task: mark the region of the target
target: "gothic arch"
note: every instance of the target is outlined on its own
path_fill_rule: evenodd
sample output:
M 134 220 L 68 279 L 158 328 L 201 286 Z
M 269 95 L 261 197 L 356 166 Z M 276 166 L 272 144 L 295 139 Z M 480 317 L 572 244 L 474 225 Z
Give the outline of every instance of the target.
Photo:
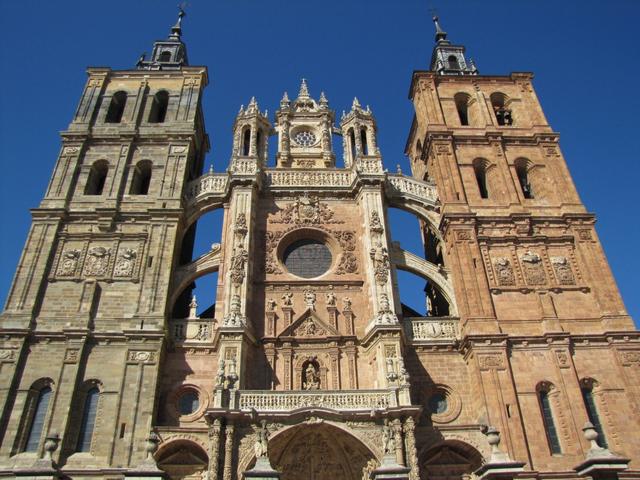
M 301 478 L 316 480 L 327 478 L 334 480 L 359 480 L 369 477 L 363 475 L 378 464 L 378 456 L 364 440 L 342 425 L 318 419 L 287 427 L 278 431 L 271 436 L 268 446 L 269 458 L 272 466 L 280 472 L 282 480 L 297 480 Z M 250 448 L 240 458 L 238 464 L 238 478 L 245 471 L 251 468 L 255 462 L 252 442 L 248 442 Z

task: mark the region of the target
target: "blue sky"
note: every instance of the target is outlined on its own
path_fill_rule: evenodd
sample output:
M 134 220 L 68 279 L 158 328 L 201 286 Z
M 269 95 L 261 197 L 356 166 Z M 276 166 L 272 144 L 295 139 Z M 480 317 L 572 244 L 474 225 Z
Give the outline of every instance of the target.
M 350 107 L 353 96 L 370 105 L 378 121 L 380 149 L 389 170 L 399 164 L 409 171 L 403 151 L 412 116 L 412 107 L 407 97 L 412 70 L 427 69 L 433 43 L 433 28 L 428 9 L 436 7 L 451 41 L 464 44 L 482 74 L 506 74 L 512 71 L 534 71 L 535 87 L 551 126 L 561 134 L 561 147 L 585 205 L 598 215 L 598 231 L 629 312 L 640 319 L 638 233 L 637 193 L 640 174 L 637 117 L 640 111 L 637 21 L 640 16 L 640 2 L 634 0 L 586 1 L 372 0 L 276 1 L 254 0 L 191 0 L 183 26 L 191 65 L 208 65 L 211 80 L 203 104 L 212 147 L 206 163 L 221 171 L 227 166 L 231 143 L 231 126 L 238 107 L 255 94 L 262 107 L 274 112 L 284 90 L 295 95 L 302 77 L 307 78 L 314 97 L 323 89 L 336 112 Z M 3 40 L 0 46 L 0 153 L 0 200 L 5 226 L 0 242 L 0 297 L 6 296 L 30 223 L 29 208 L 39 205 L 59 150 L 59 131 L 67 128 L 85 81 L 85 66 L 109 66 L 117 70 L 133 66 L 142 51 L 150 52 L 153 40 L 164 38 L 175 20 L 177 0 L 150 0 L 70 1 L 0 0 Z M 402 276 L 403 300 L 420 308 L 420 283 Z M 417 251 L 416 235 L 405 235 L 404 223 L 412 218 L 395 213 L 391 229 L 402 230 L 402 246 Z M 216 240 L 215 216 L 205 219 L 199 234 L 200 249 Z

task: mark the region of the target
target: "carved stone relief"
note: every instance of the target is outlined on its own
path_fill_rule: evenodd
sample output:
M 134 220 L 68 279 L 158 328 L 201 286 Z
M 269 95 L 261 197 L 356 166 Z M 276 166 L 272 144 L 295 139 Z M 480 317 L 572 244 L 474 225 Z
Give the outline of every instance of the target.
M 379 285 L 384 285 L 388 282 L 390 263 L 387 248 L 383 246 L 381 242 L 378 242 L 370 251 L 370 257 L 372 261 L 374 274 L 376 281 Z
M 329 208 L 328 204 L 320 202 L 316 196 L 309 196 L 306 192 L 304 195 L 284 207 L 270 222 L 275 223 L 302 225 L 340 223 L 345 223 L 341 220 L 334 219 L 334 211 Z
M 135 266 L 136 265 L 137 251 L 131 248 L 125 248 L 119 255 L 114 268 L 114 277 L 130 277 L 133 275 Z
M 87 276 L 92 276 L 96 277 L 105 276 L 108 270 L 109 262 L 111 255 L 111 249 L 101 246 L 94 246 L 89 249 L 85 263 L 84 270 L 84 274 Z
M 528 251 L 521 257 L 524 274 L 528 285 L 542 285 L 546 283 L 546 277 L 542 260 L 542 258 L 536 253 Z
M 515 278 L 513 269 L 509 259 L 504 257 L 500 257 L 496 259 L 494 264 L 496 273 L 497 283 L 502 286 L 511 286 L 515 285 Z
M 575 279 L 569 260 L 565 257 L 561 256 L 551 257 L 551 261 L 556 277 L 558 281 L 561 285 L 572 285 L 576 284 Z
M 81 250 L 77 249 L 70 249 L 63 252 L 62 257 L 59 263 L 58 267 L 57 276 L 74 276 L 76 273 L 79 261 L 81 254 Z

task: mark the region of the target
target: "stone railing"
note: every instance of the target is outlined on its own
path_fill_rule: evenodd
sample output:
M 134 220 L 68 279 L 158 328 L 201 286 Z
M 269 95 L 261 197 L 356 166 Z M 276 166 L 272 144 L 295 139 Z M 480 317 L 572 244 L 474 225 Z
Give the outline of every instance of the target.
M 200 196 L 204 195 L 215 194 L 223 195 L 227 189 L 229 181 L 229 176 L 225 173 L 208 173 L 190 182 L 187 186 L 185 194 L 187 201 L 192 202 Z
M 187 319 L 175 319 L 170 321 L 170 334 L 172 339 L 177 342 L 203 342 L 211 339 L 213 324 L 213 320 Z
M 390 408 L 398 406 L 396 390 L 370 390 L 296 391 L 261 391 L 239 390 L 236 395 L 236 408 L 243 410 L 252 410 L 268 412 L 286 411 L 312 407 L 330 409 L 338 411 L 366 411 Z
M 430 341 L 434 342 L 445 341 L 449 342 L 459 339 L 459 319 L 452 317 L 410 317 L 404 319 L 406 333 L 412 341 Z
M 267 184 L 272 187 L 347 187 L 351 186 L 354 180 L 354 173 L 349 170 L 285 170 L 280 169 L 276 170 L 267 170 L 266 174 L 267 178 Z
M 412 178 L 404 175 L 396 174 L 388 174 L 387 179 L 393 194 L 403 194 L 415 197 L 421 200 L 426 200 L 431 203 L 435 203 L 437 200 L 437 191 L 435 185 Z

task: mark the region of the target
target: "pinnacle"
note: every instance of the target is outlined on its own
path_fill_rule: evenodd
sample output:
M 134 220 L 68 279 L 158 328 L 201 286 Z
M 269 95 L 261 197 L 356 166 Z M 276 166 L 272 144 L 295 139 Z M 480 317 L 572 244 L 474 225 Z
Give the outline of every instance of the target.
M 298 98 L 307 98 L 309 97 L 309 93 L 307 84 L 306 79 L 303 78 L 301 84 L 298 96 Z

